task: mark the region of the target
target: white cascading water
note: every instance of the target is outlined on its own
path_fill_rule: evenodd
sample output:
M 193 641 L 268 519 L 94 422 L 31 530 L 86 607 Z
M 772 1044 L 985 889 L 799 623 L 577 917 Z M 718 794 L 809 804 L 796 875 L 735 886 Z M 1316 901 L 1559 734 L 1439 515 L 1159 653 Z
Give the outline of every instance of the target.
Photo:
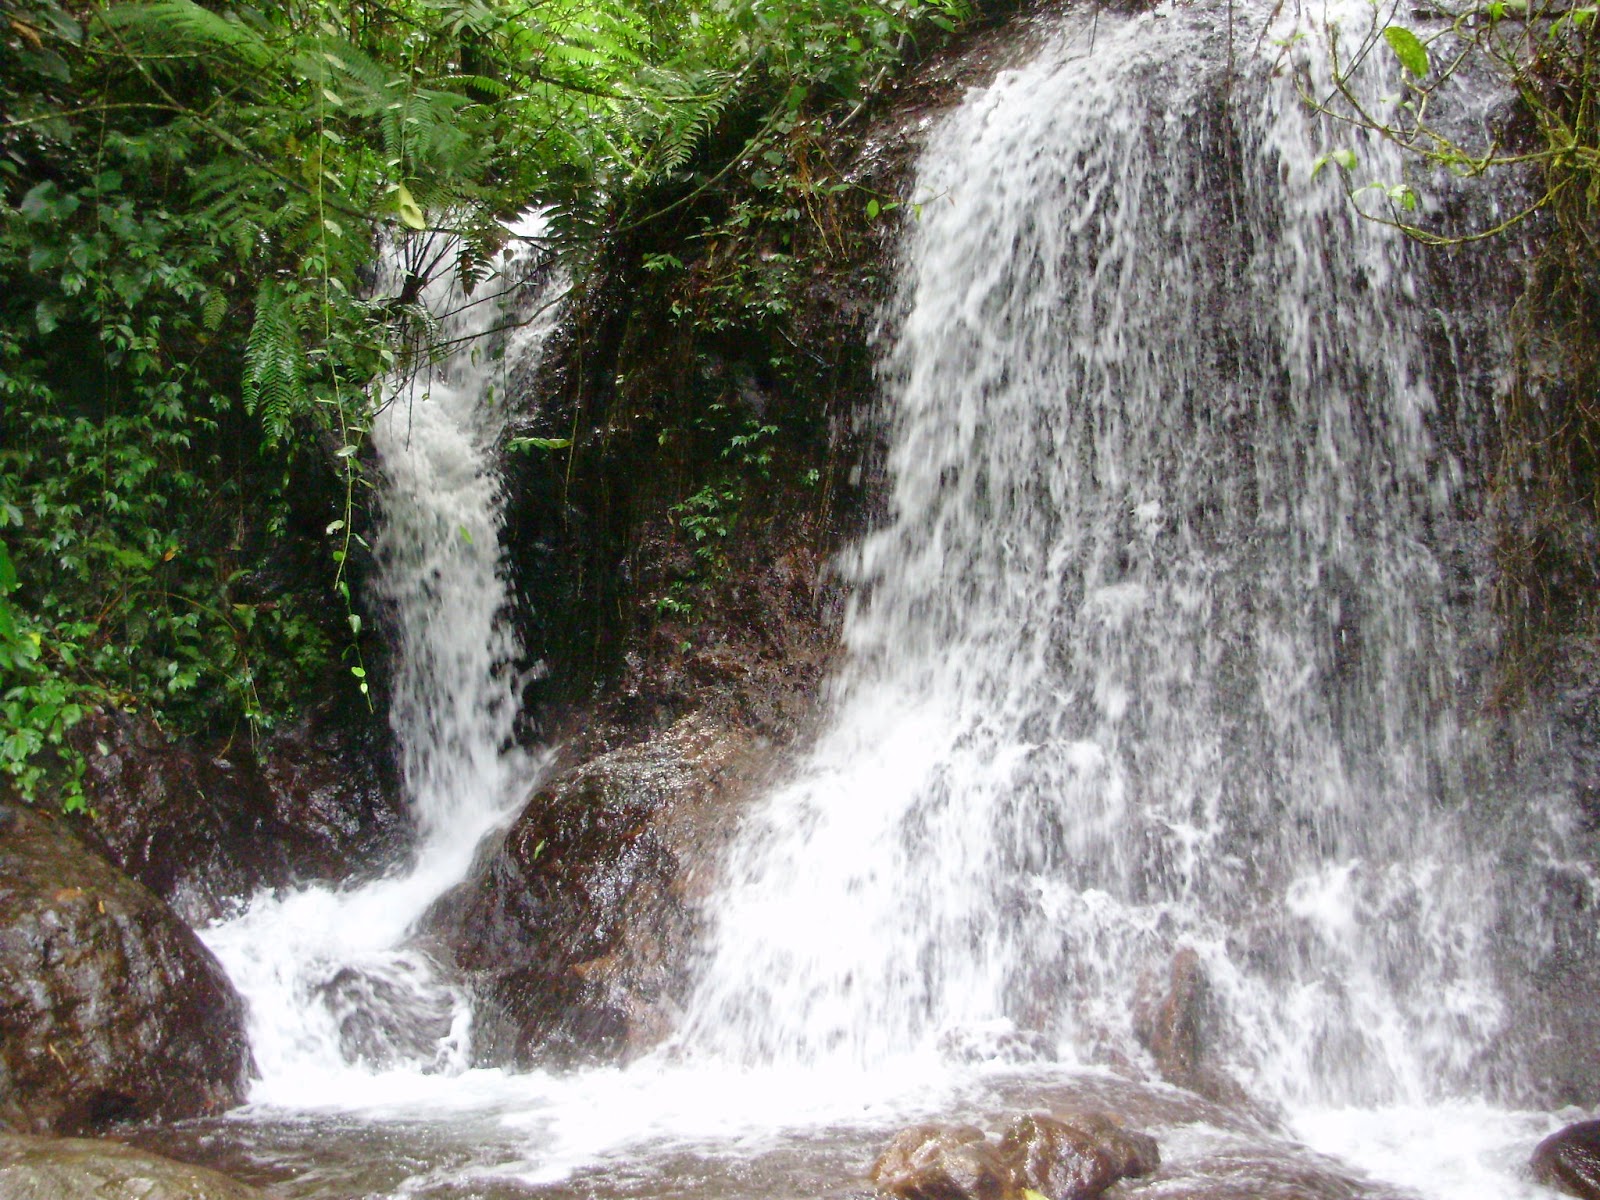
M 492 456 L 507 411 L 496 388 L 512 365 L 529 365 L 552 326 L 549 283 L 534 319 L 518 325 L 530 255 L 515 248 L 469 298 L 450 277 L 430 282 L 421 301 L 442 320 L 436 336 L 452 350 L 402 379 L 373 423 L 372 436 L 382 471 L 382 526 L 376 542 L 377 590 L 391 617 L 395 658 L 390 713 L 401 755 L 403 788 L 418 831 L 410 869 L 348 891 L 322 887 L 257 897 L 241 917 L 203 933 L 249 1005 L 251 1045 L 261 1074 L 251 1098 L 281 1103 L 326 1102 L 332 1082 L 383 1071 L 459 1073 L 470 1061 L 469 997 L 439 974 L 426 954 L 403 944 L 412 924 L 439 894 L 464 876 L 477 843 L 527 791 L 536 764 L 512 745 L 520 682 L 512 667 L 520 647 L 506 619 L 509 597 L 500 559 L 501 485 Z M 443 260 L 439 246 L 412 245 L 409 252 Z M 515 231 L 534 238 L 540 226 L 533 220 Z
M 1395 231 L 1356 218 L 1333 169 L 1313 180 L 1317 155 L 1350 144 L 1363 177 L 1399 181 L 1404 165 L 1391 146 L 1310 116 L 1288 73 L 1290 20 L 1265 31 L 1223 13 L 1162 7 L 1153 14 L 1076 19 L 1031 62 L 970 97 L 933 132 L 922 159 L 885 373 L 892 402 L 890 523 L 862 544 L 851 571 L 858 587 L 827 727 L 809 763 L 753 817 L 741 837 L 684 1043 L 746 1062 L 877 1063 L 927 1047 L 1102 1063 L 1141 1055 L 1132 1024 L 1139 997 L 1164 988 L 1174 952 L 1189 947 L 1203 963 L 1222 1012 L 1220 1056 L 1249 1094 L 1272 1106 L 1420 1103 L 1476 1091 L 1475 1064 L 1506 1018 L 1489 943 L 1499 917 L 1494 846 L 1474 840 L 1469 777 L 1481 751 L 1468 728 L 1461 635 L 1482 601 L 1447 575 L 1460 467 L 1435 437 L 1414 255 Z M 1398 65 L 1384 52 L 1363 85 L 1398 92 Z M 1304 53 L 1313 93 L 1329 94 L 1327 67 Z

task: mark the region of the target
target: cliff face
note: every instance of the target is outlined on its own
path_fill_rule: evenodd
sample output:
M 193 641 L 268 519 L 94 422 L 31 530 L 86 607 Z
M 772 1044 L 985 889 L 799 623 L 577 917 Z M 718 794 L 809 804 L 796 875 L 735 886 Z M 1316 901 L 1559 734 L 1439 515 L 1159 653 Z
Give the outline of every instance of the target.
M 816 684 L 815 661 L 836 639 L 844 589 L 834 555 L 881 515 L 882 434 L 874 344 L 890 300 L 897 233 L 915 214 L 907 167 L 928 117 L 1024 50 L 1028 25 L 990 26 L 928 62 L 869 111 L 800 119 L 759 157 L 739 158 L 739 134 L 716 152 L 736 156 L 716 187 L 651 197 L 648 215 L 598 249 L 596 266 L 568 301 L 564 329 L 533 378 L 525 379 L 515 434 L 572 443 L 569 448 L 508 454 L 508 551 L 523 607 L 519 616 L 530 659 L 543 664 L 528 694 L 527 713 L 547 736 L 582 726 L 587 744 L 613 747 L 703 708 L 723 710 L 782 740 L 796 731 L 792 702 L 756 693 Z

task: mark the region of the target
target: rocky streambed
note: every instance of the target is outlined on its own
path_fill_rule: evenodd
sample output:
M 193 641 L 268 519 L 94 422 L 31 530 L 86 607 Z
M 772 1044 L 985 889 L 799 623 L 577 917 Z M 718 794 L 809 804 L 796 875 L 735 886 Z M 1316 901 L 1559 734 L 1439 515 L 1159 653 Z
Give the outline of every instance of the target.
M 1285 1123 L 1246 1105 L 1205 1099 L 1192 1087 L 1206 1080 L 1204 998 L 1193 963 L 1181 960 L 1142 1018 L 1154 1048 L 1190 1086 L 1038 1062 L 1033 1040 L 1004 1031 L 948 1041 L 942 1064 L 905 1064 L 903 1077 L 817 1079 L 773 1070 L 705 1072 L 654 1049 L 674 992 L 660 940 L 687 911 L 733 801 L 771 762 L 747 740 L 719 738 L 705 721 L 687 721 L 648 746 L 579 764 L 545 784 L 532 811 L 484 856 L 473 882 L 439 906 L 432 932 L 484 926 L 484 911 L 509 913 L 548 943 L 540 953 L 566 989 L 515 991 L 505 970 L 489 971 L 485 996 L 544 995 L 543 1038 L 555 1059 L 519 1072 L 484 1066 L 424 1091 L 416 1078 L 375 1076 L 370 1095 L 320 1111 L 241 1107 L 251 1070 L 240 1003 L 205 949 L 165 902 L 78 838 L 61 820 L 10 804 L 0 810 L 0 899 L 5 915 L 0 972 L 0 1100 L 12 1134 L 0 1141 L 0 1195 L 9 1200 L 246 1200 L 353 1200 L 395 1196 L 450 1200 L 713 1200 L 890 1195 L 906 1200 L 1022 1200 L 1024 1187 L 1055 1200 L 1086 1200 L 1095 1195 L 1206 1200 L 1354 1200 L 1405 1195 L 1307 1147 Z M 1527 1156 L 1561 1122 L 1548 1114 L 1522 1114 L 1482 1145 L 1483 1125 L 1463 1124 L 1462 1159 L 1490 1155 L 1516 1194 L 1543 1195 Z M 1594 1196 L 1592 1143 L 1581 1128 L 1541 1151 L 1537 1178 L 1581 1196 Z M 493 903 L 494 887 L 521 870 L 518 906 Z M 633 1056 L 630 1068 L 577 1065 L 574 1050 L 587 1043 L 587 1058 Z M 508 1060 L 541 1039 L 506 1032 Z M 1054 1119 L 1088 1133 L 1062 1139 Z M 18 1136 L 94 1132 L 100 1139 Z M 581 820 L 561 818 L 581 798 Z

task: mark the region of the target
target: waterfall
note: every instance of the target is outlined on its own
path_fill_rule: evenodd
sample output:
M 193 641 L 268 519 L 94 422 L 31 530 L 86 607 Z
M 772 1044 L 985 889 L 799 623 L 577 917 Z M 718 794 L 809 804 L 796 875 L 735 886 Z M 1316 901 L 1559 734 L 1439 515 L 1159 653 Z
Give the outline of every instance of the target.
M 262 1076 L 253 1098 L 317 1104 L 377 1071 L 456 1073 L 470 1062 L 471 1003 L 461 987 L 440 976 L 428 956 L 404 942 L 412 924 L 441 892 L 464 876 L 478 842 L 524 796 L 536 764 L 512 745 L 521 682 L 513 667 L 520 648 L 508 621 L 509 595 L 499 547 L 503 489 L 494 467 L 495 445 L 507 416 L 503 382 L 511 367 L 536 364 L 561 284 L 532 275 L 535 258 L 517 247 L 468 295 L 453 277 L 433 279 L 421 303 L 441 320 L 432 338 L 448 350 L 392 382 L 371 431 L 382 476 L 376 591 L 388 614 L 395 654 L 390 719 L 401 752 L 403 787 L 418 833 L 410 869 L 351 891 L 320 887 L 256 897 L 242 917 L 203 933 L 249 1004 L 251 1042 Z M 436 264 L 449 258 L 449 248 L 418 240 L 406 252 Z M 514 231 L 535 238 L 541 225 L 534 219 Z
M 310 1177 L 337 1158 L 348 1182 L 306 1183 L 307 1195 L 585 1194 L 596 1197 L 842 1194 L 897 1128 L 934 1117 L 997 1128 L 1021 1107 L 1104 1106 L 1160 1135 L 1164 1169 L 1144 1193 L 1391 1195 L 1390 1182 L 1450 1200 L 1538 1200 L 1523 1164 L 1558 1117 L 1503 1107 L 1533 1093 L 1507 1071 L 1541 1032 L 1540 972 L 1562 953 L 1593 954 L 1591 873 L 1558 919 L 1555 878 L 1578 878 L 1562 779 L 1528 782 L 1503 763 L 1521 728 L 1478 700 L 1493 633 L 1475 486 L 1506 324 L 1486 290 L 1470 323 L 1434 293 L 1424 258 L 1392 229 L 1356 216 L 1325 151 L 1353 150 L 1356 183 L 1405 177 L 1394 147 L 1311 112 L 1298 89 L 1328 94 L 1323 14 L 1201 2 L 1137 13 L 1069 12 L 1038 28 L 1031 59 L 974 91 L 927 130 L 881 342 L 889 496 L 884 522 L 842 558 L 854 595 L 816 739 L 786 780 L 741 816 L 680 1028 L 667 1046 L 624 1067 L 524 1073 L 469 1069 L 471 1003 L 405 938 L 415 917 L 467 869 L 477 838 L 505 814 L 533 766 L 507 748 L 517 703 L 493 468 L 503 364 L 538 356 L 545 326 L 482 340 L 499 307 L 434 294 L 466 348 L 410 383 L 374 432 L 385 478 L 378 556 L 397 657 L 392 711 L 420 839 L 410 871 L 367 887 L 257 898 L 243 918 L 204 934 L 250 1003 L 265 1145 L 289 1144 Z M 1225 1114 L 1162 1087 L 1145 1019 L 1184 970 L 1210 994 L 1196 1009 L 1210 1081 L 1242 1104 Z M 1379 42 L 1355 85 L 1379 112 L 1399 70 Z M 386 1124 L 403 1160 L 375 1170 L 365 1123 Z M 344 1114 L 328 1124 L 280 1120 L 282 1109 Z M 1338 1164 L 1264 1131 L 1273 1122 Z
M 1312 178 L 1319 153 L 1351 145 L 1365 177 L 1399 181 L 1405 164 L 1386 142 L 1314 117 L 1295 90 L 1292 66 L 1326 95 L 1328 74 L 1288 21 L 1163 5 L 1153 13 L 1069 17 L 1034 60 L 973 93 L 932 131 L 920 161 L 884 365 L 889 400 L 891 515 L 846 564 L 857 586 L 826 728 L 808 762 L 750 818 L 737 844 L 683 1043 L 693 1050 L 751 1063 L 875 1063 L 920 1050 L 1088 1063 L 1146 1060 L 1133 1020 L 1184 950 L 1203 966 L 1218 1013 L 1218 1055 L 1244 1090 L 1272 1105 L 1418 1103 L 1476 1088 L 1479 1059 L 1509 1018 L 1490 945 L 1509 883 L 1483 822 L 1486 755 L 1466 666 L 1485 601 L 1460 565 L 1465 487 L 1431 389 L 1419 258 L 1396 231 L 1356 216 L 1333 171 Z M 1374 55 L 1363 87 L 1398 92 L 1394 60 Z

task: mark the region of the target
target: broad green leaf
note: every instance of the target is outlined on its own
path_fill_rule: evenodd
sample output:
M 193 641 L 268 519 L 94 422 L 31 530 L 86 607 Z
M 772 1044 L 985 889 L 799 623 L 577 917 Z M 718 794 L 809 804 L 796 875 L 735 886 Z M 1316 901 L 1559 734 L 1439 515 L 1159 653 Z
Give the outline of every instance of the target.
M 508 440 L 507 445 L 508 450 L 521 451 L 532 449 L 547 451 L 565 449 L 571 446 L 571 439 L 563 438 L 517 437 Z
M 1405 27 L 1392 25 L 1384 29 L 1384 38 L 1404 68 L 1412 74 L 1420 78 L 1427 75 L 1430 65 L 1427 49 L 1414 33 Z
M 426 218 L 407 187 L 402 183 L 397 185 L 397 208 L 402 223 L 415 230 L 422 230 L 426 228 Z
M 19 210 L 24 217 L 33 221 L 47 221 L 56 213 L 57 199 L 57 190 L 55 182 L 48 180 L 32 187 L 24 196 L 19 205 Z

